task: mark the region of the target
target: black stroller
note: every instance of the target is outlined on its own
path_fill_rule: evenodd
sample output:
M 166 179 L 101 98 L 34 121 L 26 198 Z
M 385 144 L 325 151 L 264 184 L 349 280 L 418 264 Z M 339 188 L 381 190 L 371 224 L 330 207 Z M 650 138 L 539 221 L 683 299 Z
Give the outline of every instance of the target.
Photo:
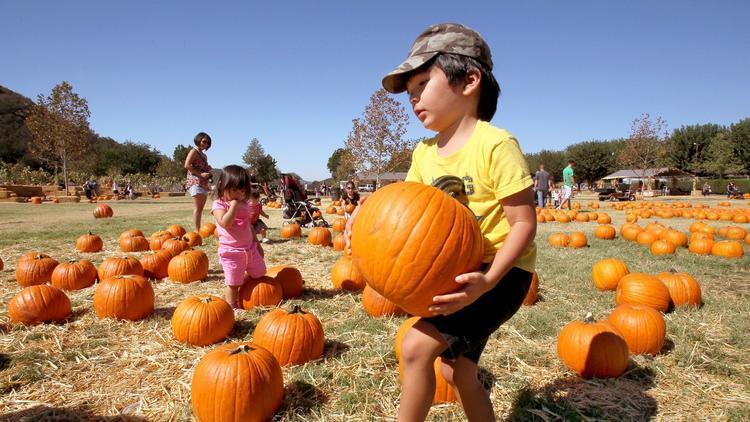
M 305 227 L 329 227 L 329 223 L 324 218 L 321 211 L 316 206 L 309 202 L 307 196 L 293 177 L 287 174 L 282 174 L 280 179 L 279 188 L 284 199 L 284 204 L 282 210 L 284 219 L 288 221 L 293 221 Z

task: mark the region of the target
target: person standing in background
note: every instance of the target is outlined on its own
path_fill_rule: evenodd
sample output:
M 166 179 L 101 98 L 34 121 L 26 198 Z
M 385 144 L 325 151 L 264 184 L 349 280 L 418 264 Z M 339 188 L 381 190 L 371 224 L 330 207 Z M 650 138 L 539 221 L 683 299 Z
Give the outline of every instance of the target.
M 564 168 L 563 173 L 563 184 L 562 189 L 561 202 L 558 208 L 563 209 L 567 201 L 568 210 L 572 210 L 572 203 L 571 199 L 573 195 L 573 190 L 575 186 L 575 175 L 572 167 L 574 163 L 574 160 L 569 160 L 568 166 Z
M 546 204 L 549 194 L 550 190 L 553 186 L 550 175 L 545 169 L 544 164 L 539 164 L 539 170 L 535 173 L 534 182 L 534 188 L 537 194 L 537 198 L 538 204 L 537 204 L 540 208 L 544 208 Z

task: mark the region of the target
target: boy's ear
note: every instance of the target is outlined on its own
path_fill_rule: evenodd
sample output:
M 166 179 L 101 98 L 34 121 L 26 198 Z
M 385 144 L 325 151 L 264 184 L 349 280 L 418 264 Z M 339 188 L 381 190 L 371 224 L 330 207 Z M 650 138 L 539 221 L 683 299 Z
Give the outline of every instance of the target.
M 466 74 L 463 91 L 463 95 L 471 95 L 479 92 L 480 85 L 481 81 L 481 71 L 474 69 L 476 70 L 471 70 Z

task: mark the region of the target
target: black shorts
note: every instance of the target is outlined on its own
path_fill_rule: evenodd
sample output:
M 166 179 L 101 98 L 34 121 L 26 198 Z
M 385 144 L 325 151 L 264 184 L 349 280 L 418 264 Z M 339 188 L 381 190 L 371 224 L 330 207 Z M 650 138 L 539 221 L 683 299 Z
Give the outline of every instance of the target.
M 477 363 L 491 334 L 514 315 L 520 308 L 527 293 L 532 279 L 532 274 L 514 266 L 496 285 L 493 289 L 478 298 L 475 302 L 455 313 L 445 316 L 422 318 L 422 320 L 431 323 L 440 333 L 448 344 L 448 348 L 441 354 L 442 358 L 453 360 L 463 356 Z

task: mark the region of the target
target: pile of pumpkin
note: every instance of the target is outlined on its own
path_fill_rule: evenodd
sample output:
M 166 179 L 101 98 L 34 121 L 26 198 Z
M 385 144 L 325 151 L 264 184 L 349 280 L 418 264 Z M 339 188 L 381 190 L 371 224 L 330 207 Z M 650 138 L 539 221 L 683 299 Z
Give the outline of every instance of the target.
M 333 222 L 331 230 L 325 227 L 314 227 L 309 230 L 307 238 L 309 244 L 321 246 L 332 246 L 337 251 L 343 251 L 345 247 L 345 240 L 343 234 L 346 224 L 346 218 L 338 218 Z M 302 238 L 302 230 L 300 225 L 296 223 L 289 223 L 285 222 L 282 226 L 280 232 L 280 237 L 284 239 Z M 330 230 L 334 233 L 338 233 L 334 238 Z
M 642 273 L 629 273 L 626 263 L 617 259 L 603 259 L 592 267 L 592 279 L 596 288 L 602 291 L 616 291 L 615 299 L 617 306 L 606 320 L 596 322 L 590 313 L 581 321 L 570 322 L 562 329 L 558 337 L 557 349 L 558 355 L 565 365 L 583 378 L 602 377 L 617 377 L 623 373 L 628 365 L 629 353 L 657 355 L 662 349 L 666 334 L 666 324 L 662 314 L 675 307 L 699 307 L 702 302 L 700 284 L 687 273 L 672 271 L 659 273 L 655 276 Z
M 576 209 L 568 210 L 555 210 L 536 208 L 537 217 L 536 218 L 538 223 L 556 222 L 561 223 L 569 223 L 574 221 L 579 223 L 594 222 L 604 225 L 611 223 L 611 218 L 607 213 L 597 212 L 582 212 Z
M 624 223 L 620 232 L 623 239 L 636 242 L 641 245 L 649 247 L 652 254 L 659 255 L 674 254 L 678 247 L 687 247 L 689 252 L 702 255 L 711 255 L 729 258 L 738 258 L 743 256 L 744 252 L 741 240 L 744 239 L 746 243 L 750 244 L 750 237 L 743 228 L 734 226 L 721 228 L 718 232 L 720 236 L 727 237 L 727 240 L 714 241 L 714 235 L 718 231 L 714 227 L 698 221 L 690 225 L 690 238 L 685 233 L 666 227 L 658 222 L 652 222 L 644 228 L 636 223 Z

